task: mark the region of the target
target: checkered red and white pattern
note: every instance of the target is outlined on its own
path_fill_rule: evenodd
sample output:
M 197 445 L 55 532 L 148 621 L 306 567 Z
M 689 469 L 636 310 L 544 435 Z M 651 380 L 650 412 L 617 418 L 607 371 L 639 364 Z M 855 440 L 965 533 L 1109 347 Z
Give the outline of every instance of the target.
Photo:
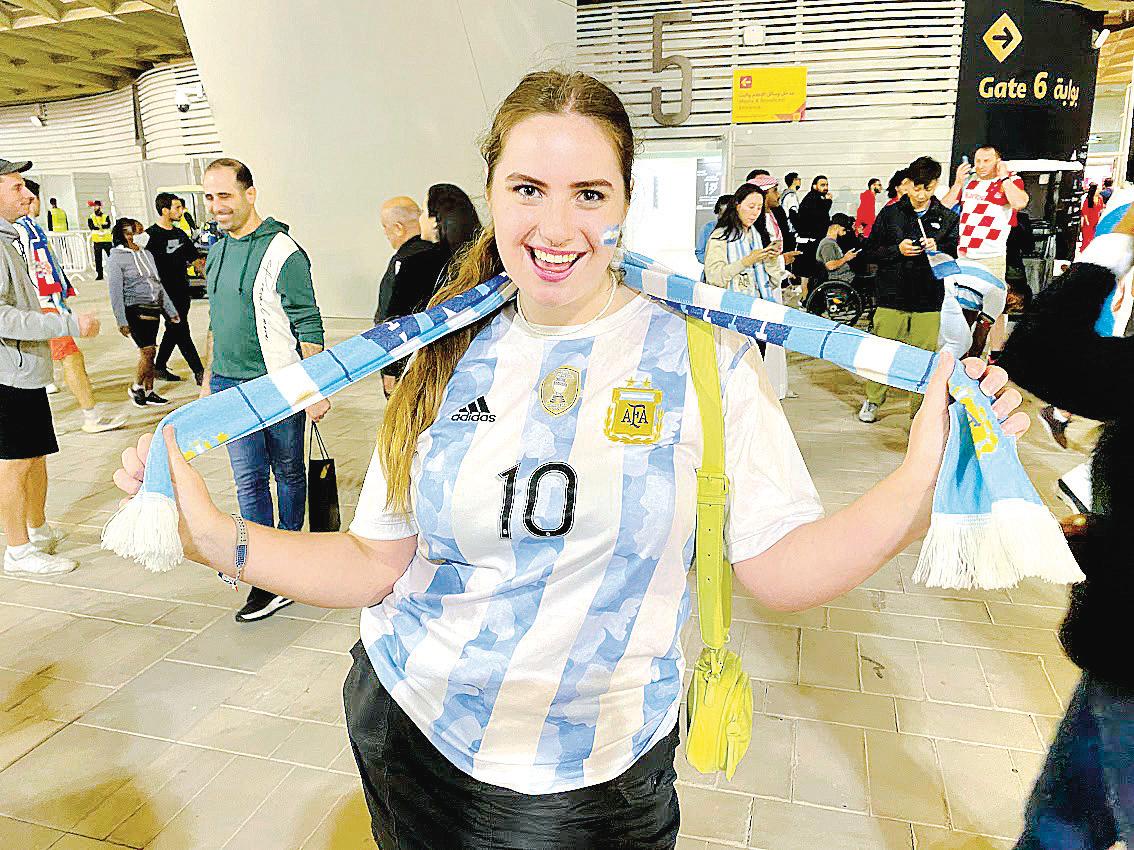
M 1002 256 L 1006 254 L 1006 243 L 1010 230 L 1016 223 L 1016 214 L 1009 204 L 999 180 L 974 180 L 967 184 L 961 195 L 962 210 L 961 215 L 959 252 L 961 256 L 975 259 Z M 1007 179 L 1021 190 L 1025 188 L 1022 179 L 1016 175 Z

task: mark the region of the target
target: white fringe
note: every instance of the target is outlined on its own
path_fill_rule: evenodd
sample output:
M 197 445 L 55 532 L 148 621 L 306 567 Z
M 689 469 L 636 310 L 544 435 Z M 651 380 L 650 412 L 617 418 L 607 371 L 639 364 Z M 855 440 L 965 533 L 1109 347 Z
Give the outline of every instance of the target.
M 104 526 L 102 537 L 102 547 L 141 564 L 149 571 L 158 572 L 170 571 L 182 561 L 184 554 L 178 531 L 179 515 L 174 499 L 160 493 L 140 492 L 118 510 Z
M 1058 523 L 1046 507 L 1024 500 L 1012 499 L 995 502 L 989 515 L 934 515 L 912 579 L 929 587 L 952 589 L 1001 589 L 1013 587 L 1026 577 L 1037 577 L 1055 583 L 1071 584 L 1085 580 L 1069 550 Z

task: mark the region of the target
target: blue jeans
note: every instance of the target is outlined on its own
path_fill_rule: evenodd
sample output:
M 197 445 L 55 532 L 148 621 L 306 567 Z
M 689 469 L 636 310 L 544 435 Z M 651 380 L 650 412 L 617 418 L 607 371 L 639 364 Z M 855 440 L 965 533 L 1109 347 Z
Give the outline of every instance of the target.
M 286 530 L 300 530 L 304 523 L 307 494 L 307 486 L 304 449 L 305 413 L 301 411 L 267 428 L 228 444 L 227 447 L 234 476 L 241 516 L 249 521 L 270 527 L 275 525 L 273 504 L 270 490 L 269 473 L 275 477 L 279 512 L 279 528 Z M 218 392 L 245 382 L 213 374 L 210 380 L 210 391 Z
M 1120 840 L 1130 844 L 1134 838 L 1134 691 L 1107 684 L 1085 673 L 1072 699 L 1027 807 L 1025 830 L 1015 850 L 1107 850 Z

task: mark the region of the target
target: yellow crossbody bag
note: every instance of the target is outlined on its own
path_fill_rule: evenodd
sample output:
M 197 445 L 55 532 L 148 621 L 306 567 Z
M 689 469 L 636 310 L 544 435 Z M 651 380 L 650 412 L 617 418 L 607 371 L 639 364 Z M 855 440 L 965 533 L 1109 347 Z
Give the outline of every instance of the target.
M 702 774 L 723 771 L 730 780 L 751 742 L 753 715 L 752 688 L 737 654 L 724 648 L 728 641 L 731 618 L 732 568 L 724 556 L 724 533 L 728 486 L 725 470 L 725 437 L 719 372 L 712 326 L 699 320 L 686 319 L 692 378 L 699 402 L 704 438 L 702 464 L 697 473 L 697 509 L 695 554 L 699 623 L 704 648 L 695 666 L 687 695 L 687 760 Z

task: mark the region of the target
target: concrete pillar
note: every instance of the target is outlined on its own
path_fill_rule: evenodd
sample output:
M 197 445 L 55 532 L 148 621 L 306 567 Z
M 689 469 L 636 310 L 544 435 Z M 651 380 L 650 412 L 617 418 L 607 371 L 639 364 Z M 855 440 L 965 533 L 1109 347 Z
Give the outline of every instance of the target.
M 565 65 L 573 60 L 575 19 L 574 0 L 239 0 L 180 0 L 178 6 L 226 153 L 247 162 L 256 178 L 259 212 L 282 219 L 312 258 L 318 300 L 325 316 L 372 316 L 377 286 L 391 253 L 378 222 L 378 206 L 386 197 L 406 193 L 421 202 L 430 183 L 454 182 L 479 201 L 485 181 L 476 143 L 497 104 L 528 70 Z

